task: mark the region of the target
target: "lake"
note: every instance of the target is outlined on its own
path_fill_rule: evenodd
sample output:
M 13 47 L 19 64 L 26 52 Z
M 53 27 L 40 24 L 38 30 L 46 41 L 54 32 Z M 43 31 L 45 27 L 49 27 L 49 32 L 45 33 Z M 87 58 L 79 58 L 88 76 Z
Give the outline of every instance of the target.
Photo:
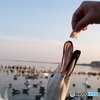
M 16 74 L 16 72 L 7 74 L 7 72 L 2 70 L 0 72 L 0 82 L 4 85 L 0 86 L 2 97 L 4 94 L 6 84 L 7 85 L 11 83 L 13 87 L 8 89 L 8 96 L 9 100 L 35 100 L 35 95 L 39 94 L 38 88 L 33 88 L 33 84 L 35 84 L 39 82 L 40 81 L 44 82 L 43 83 L 42 86 L 46 87 L 48 81 L 49 80 L 45 78 L 33 79 L 30 80 L 30 87 L 31 87 L 28 95 L 22 93 L 22 89 L 26 88 L 25 87 L 24 83 L 25 81 L 25 77 L 21 76 L 16 80 L 13 79 L 15 74 Z M 85 78 L 89 79 L 88 80 L 88 82 L 91 87 L 91 88 L 86 91 L 91 92 L 97 92 L 97 88 L 100 88 L 100 76 L 98 75 L 87 75 L 88 72 L 100 73 L 100 68 L 98 67 L 82 66 L 78 66 L 78 64 L 75 68 L 75 69 L 72 75 L 69 91 L 70 93 L 70 91 L 83 92 L 85 91 L 85 89 L 82 83 L 85 82 Z M 35 66 L 36 69 L 41 70 L 50 70 L 54 71 L 58 65 L 59 64 L 54 64 L 38 63 L 22 62 L 6 61 L 0 61 L 0 65 L 7 66 L 18 66 L 16 65 L 23 66 L 31 67 Z M 21 93 L 19 94 L 17 94 L 13 96 L 12 93 L 12 88 L 16 89 L 20 90 Z M 100 100 L 100 96 L 98 97 L 94 97 L 94 99 L 92 100 Z M 75 84 L 75 87 L 73 87 L 73 84 Z M 82 73 L 84 72 L 85 74 Z

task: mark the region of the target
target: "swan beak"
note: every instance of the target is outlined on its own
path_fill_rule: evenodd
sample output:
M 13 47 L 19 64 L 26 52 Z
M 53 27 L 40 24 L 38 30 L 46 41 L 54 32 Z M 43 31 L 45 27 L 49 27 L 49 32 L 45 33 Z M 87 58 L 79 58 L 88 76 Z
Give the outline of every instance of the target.
M 65 74 L 69 76 L 70 76 L 73 71 L 78 60 L 81 53 L 81 51 L 79 50 L 77 50 L 73 52 L 73 43 L 70 41 L 66 41 L 68 42 L 65 42 L 63 49 L 63 53 L 62 60 L 60 68 L 60 72 Z
M 72 55 L 71 59 L 68 64 L 67 66 L 67 70 L 66 73 L 69 77 L 71 75 L 73 71 L 78 60 L 81 53 L 81 51 L 79 50 L 78 50 L 74 51 L 74 53 Z

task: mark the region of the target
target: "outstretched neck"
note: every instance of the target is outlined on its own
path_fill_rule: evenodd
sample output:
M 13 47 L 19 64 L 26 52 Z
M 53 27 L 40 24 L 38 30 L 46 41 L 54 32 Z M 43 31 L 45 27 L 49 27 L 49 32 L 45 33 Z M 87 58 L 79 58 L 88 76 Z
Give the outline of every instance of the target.
M 1 85 L 0 88 L 0 98 L 2 98 L 1 93 Z
M 7 94 L 8 88 L 5 88 L 4 99 L 4 100 L 8 100 L 8 95 Z

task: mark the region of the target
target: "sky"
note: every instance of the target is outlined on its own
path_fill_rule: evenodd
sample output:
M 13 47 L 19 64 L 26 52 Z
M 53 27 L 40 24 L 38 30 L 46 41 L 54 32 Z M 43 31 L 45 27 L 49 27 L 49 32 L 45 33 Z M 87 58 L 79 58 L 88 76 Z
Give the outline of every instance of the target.
M 79 37 L 76 39 L 72 39 L 69 37 L 71 32 L 72 32 L 71 22 L 72 16 L 74 12 L 79 6 L 82 2 L 84 0 L 11 0 L 3 1 L 5 0 L 0 0 L 0 59 L 19 60 L 28 60 L 39 61 L 60 62 L 61 60 L 63 48 L 63 44 L 68 40 L 72 41 L 74 46 L 74 50 L 79 49 L 77 50 L 81 50 L 81 55 L 79 59 L 78 63 L 89 63 L 92 61 L 100 61 L 100 25 L 89 25 L 88 30 L 83 32 L 79 33 Z M 95 1 L 97 0 L 92 0 Z

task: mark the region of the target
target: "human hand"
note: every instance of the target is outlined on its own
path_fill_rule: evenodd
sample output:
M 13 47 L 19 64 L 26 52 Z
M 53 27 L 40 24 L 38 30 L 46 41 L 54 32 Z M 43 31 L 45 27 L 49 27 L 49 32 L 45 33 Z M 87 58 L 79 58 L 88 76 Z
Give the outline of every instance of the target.
M 78 9 L 74 12 L 72 19 L 72 26 L 73 32 L 80 32 L 82 30 L 87 30 L 87 26 L 90 24 L 100 24 L 100 2 L 96 1 L 86 1 L 82 2 L 82 3 Z

